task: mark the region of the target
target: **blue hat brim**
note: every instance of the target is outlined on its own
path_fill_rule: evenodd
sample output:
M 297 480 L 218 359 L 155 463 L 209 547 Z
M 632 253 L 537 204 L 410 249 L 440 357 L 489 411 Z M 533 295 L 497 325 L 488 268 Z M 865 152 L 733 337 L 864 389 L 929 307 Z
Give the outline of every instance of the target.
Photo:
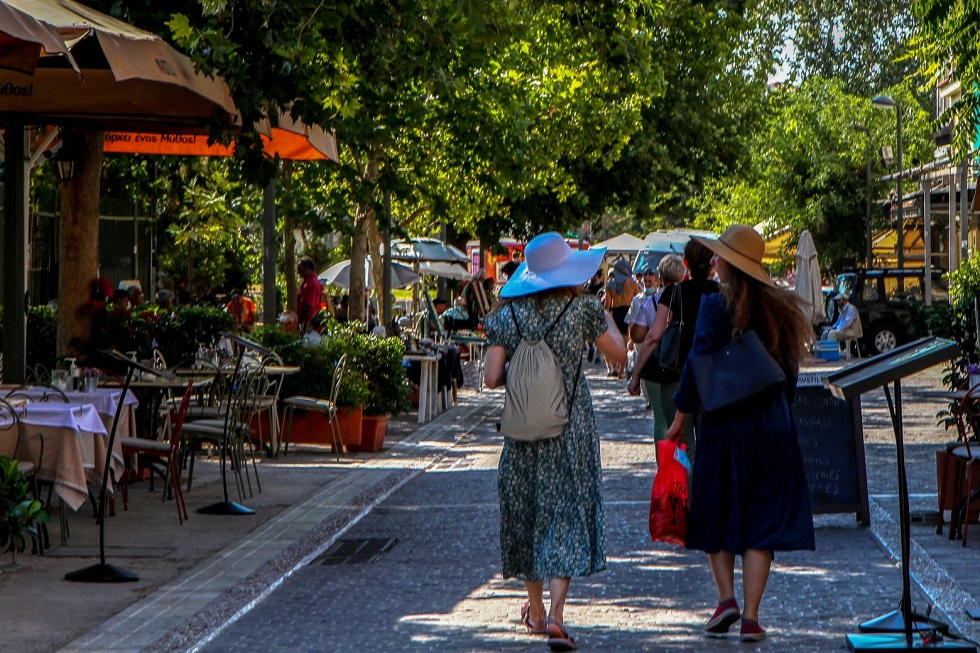
M 605 247 L 585 250 L 573 250 L 568 259 L 561 267 L 544 274 L 536 274 L 528 269 L 526 261 L 521 263 L 500 292 L 500 297 L 505 298 L 521 297 L 556 288 L 584 285 L 598 270 L 605 254 Z

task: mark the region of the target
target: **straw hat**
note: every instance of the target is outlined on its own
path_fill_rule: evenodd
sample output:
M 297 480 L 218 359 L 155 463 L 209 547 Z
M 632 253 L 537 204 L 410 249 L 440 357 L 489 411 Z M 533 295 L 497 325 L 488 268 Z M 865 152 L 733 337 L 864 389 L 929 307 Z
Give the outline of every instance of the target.
M 773 286 L 775 285 L 762 266 L 762 261 L 765 251 L 765 243 L 761 235 L 754 228 L 744 225 L 732 225 L 716 240 L 696 236 L 692 238 L 705 246 L 728 263 L 753 278 L 763 283 Z
M 499 293 L 502 298 L 520 297 L 555 288 L 582 285 L 593 276 L 603 260 L 605 248 L 582 250 L 573 250 L 558 232 L 549 232 L 533 238 L 525 248 L 523 261 Z

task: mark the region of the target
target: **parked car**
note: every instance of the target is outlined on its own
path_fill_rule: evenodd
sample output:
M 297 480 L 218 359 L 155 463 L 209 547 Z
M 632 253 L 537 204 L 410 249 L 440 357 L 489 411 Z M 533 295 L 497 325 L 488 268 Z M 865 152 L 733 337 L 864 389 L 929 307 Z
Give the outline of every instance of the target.
M 652 232 L 645 237 L 643 248 L 639 250 L 634 260 L 633 267 L 634 274 L 649 269 L 656 269 L 662 259 L 670 253 L 683 254 L 684 248 L 692 236 L 716 239 L 718 235 L 713 232 L 703 230 L 671 229 Z
M 896 346 L 929 334 L 920 332 L 920 325 L 913 319 L 912 304 L 924 302 L 924 268 L 907 268 L 902 269 L 872 269 L 847 271 L 837 276 L 834 286 L 834 291 L 847 293 L 851 302 L 857 309 L 861 319 L 864 336 L 861 343 L 862 349 L 872 354 L 893 350 Z M 940 270 L 932 273 L 932 287 L 931 294 L 933 303 L 948 302 L 948 284 Z M 829 324 L 837 318 L 837 307 L 831 296 L 827 298 L 826 311 Z

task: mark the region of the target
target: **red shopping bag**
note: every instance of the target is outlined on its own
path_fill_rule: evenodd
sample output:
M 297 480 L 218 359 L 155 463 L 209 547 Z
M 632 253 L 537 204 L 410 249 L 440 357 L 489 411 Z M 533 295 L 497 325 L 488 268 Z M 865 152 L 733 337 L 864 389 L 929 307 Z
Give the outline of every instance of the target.
M 688 470 L 685 464 L 687 460 L 683 445 L 679 449 L 677 444 L 669 440 L 657 442 L 658 471 L 654 480 L 651 497 L 649 515 L 649 529 L 652 540 L 683 545 L 686 537 L 688 508 L 689 504 L 688 479 Z

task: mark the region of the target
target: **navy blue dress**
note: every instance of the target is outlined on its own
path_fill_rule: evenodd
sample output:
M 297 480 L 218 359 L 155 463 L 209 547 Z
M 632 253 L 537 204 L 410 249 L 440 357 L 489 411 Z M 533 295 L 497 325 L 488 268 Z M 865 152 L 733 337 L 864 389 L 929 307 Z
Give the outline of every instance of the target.
M 810 496 L 790 403 L 796 386 L 796 370 L 787 370 L 787 385 L 727 409 L 703 414 L 695 456 L 686 547 L 712 553 L 723 551 L 740 555 L 747 549 L 775 551 L 811 550 L 815 548 Z M 720 293 L 703 297 L 690 356 L 714 352 L 732 339 L 732 325 Z M 678 391 L 674 397 L 678 410 L 690 414 L 698 408 L 700 401 L 691 366 L 685 365 Z

